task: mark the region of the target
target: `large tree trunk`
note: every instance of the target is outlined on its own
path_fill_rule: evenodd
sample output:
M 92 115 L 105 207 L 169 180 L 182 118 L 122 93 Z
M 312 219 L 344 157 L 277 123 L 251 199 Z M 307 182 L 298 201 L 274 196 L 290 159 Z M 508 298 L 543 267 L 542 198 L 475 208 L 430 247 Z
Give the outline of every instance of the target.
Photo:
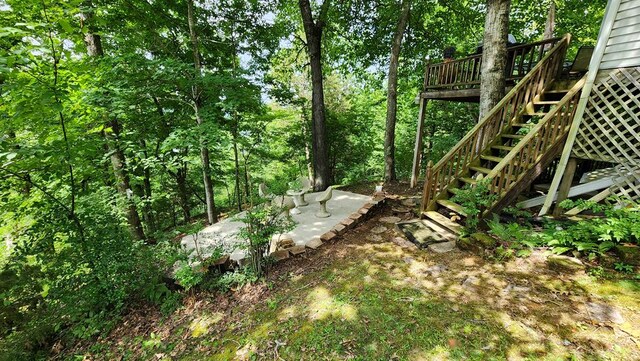
M 207 220 L 209 224 L 214 224 L 217 220 L 215 205 L 213 184 L 211 174 L 209 151 L 205 141 L 202 137 L 200 140 L 201 146 L 200 152 L 203 174 L 203 179 L 205 195 Z M 187 0 L 188 19 L 188 23 L 195 68 L 197 76 L 200 77 L 202 68 L 200 60 L 200 55 L 197 35 L 195 27 L 194 7 L 193 0 Z M 192 94 L 197 124 L 200 126 L 204 123 L 200 113 L 202 105 L 201 90 L 196 84 L 192 88 Z
M 395 163 L 395 133 L 397 110 L 397 96 L 398 76 L 399 58 L 403 37 L 410 15 L 411 0 L 403 0 L 400 17 L 398 21 L 396 32 L 392 43 L 388 77 L 386 126 L 385 135 L 384 152 L 385 166 L 384 177 L 386 182 L 396 180 Z
M 487 0 L 487 10 L 485 22 L 481 74 L 480 97 L 480 112 L 479 119 L 481 119 L 505 96 L 505 74 L 507 54 L 507 40 L 509 24 L 509 15 L 511 0 Z
M 553 38 L 555 29 L 556 7 L 555 0 L 551 0 L 550 3 L 546 22 L 545 24 L 545 28 L 543 38 L 545 40 Z
M 124 153 L 120 147 L 119 139 L 120 131 L 120 126 L 118 120 L 114 117 L 109 120 L 106 125 L 111 130 L 103 132 L 106 142 L 107 150 L 110 155 L 110 159 L 116 182 L 116 188 L 119 194 L 125 199 L 126 205 L 126 217 L 129 230 L 133 238 L 137 240 L 144 240 L 145 236 L 140 218 L 135 204 L 131 196 L 132 192 L 128 172 L 126 166 L 126 161 Z M 104 54 L 100 36 L 91 31 L 87 31 L 84 38 L 87 48 L 88 55 L 92 57 L 103 57 Z M 91 16 L 83 13 L 83 19 L 86 25 L 90 25 Z
M 325 108 L 323 86 L 323 78 L 321 48 L 322 37 L 330 0 L 325 0 L 321 7 L 320 14 L 317 21 L 314 21 L 309 0 L 299 0 L 299 5 L 306 37 L 306 44 L 310 62 L 312 85 L 312 132 L 313 140 L 312 145 L 314 172 L 314 190 L 319 191 L 326 189 L 329 185 L 331 174 L 329 163 L 328 148 L 325 121 Z

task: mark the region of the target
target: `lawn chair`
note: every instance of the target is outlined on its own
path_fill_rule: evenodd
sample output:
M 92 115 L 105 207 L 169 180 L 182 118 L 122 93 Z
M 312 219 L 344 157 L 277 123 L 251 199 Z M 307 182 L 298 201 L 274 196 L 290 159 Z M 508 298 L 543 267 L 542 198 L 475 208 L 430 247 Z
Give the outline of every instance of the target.
M 332 186 L 330 186 L 316 198 L 316 201 L 320 203 L 320 209 L 315 215 L 319 218 L 326 218 L 331 216 L 331 214 L 327 211 L 326 204 L 332 197 Z

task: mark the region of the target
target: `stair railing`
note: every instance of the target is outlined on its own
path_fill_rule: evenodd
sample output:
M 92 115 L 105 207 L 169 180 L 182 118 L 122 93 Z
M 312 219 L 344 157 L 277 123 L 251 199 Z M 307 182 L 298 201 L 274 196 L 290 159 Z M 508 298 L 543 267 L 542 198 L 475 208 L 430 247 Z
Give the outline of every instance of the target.
M 471 130 L 433 167 L 428 167 L 425 179 L 422 204 L 422 210 L 433 210 L 436 206 L 436 201 L 455 181 L 459 177 L 467 172 L 470 165 L 478 160 L 485 147 L 496 140 L 498 135 L 505 131 L 532 100 L 541 93 L 543 89 L 555 79 L 561 70 L 570 40 L 570 34 L 567 34 L 560 40 L 545 55 L 479 123 Z
M 526 176 L 528 170 L 535 166 L 548 151 L 564 139 L 568 133 L 572 122 L 586 77 L 579 80 L 553 109 L 542 118 L 491 171 L 487 176 L 490 180 L 489 192 L 500 197 L 504 195 Z M 487 207 L 488 211 L 493 210 L 493 206 Z

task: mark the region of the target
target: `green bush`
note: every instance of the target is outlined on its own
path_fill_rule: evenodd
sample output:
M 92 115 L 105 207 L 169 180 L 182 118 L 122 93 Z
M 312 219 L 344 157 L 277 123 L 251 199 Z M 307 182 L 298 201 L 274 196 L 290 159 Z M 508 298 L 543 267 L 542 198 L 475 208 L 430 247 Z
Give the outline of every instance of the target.
M 244 245 L 247 250 L 250 261 L 250 267 L 254 274 L 258 277 L 262 276 L 266 260 L 265 258 L 272 236 L 279 233 L 285 232 L 293 228 L 294 223 L 285 209 L 275 206 L 256 207 L 246 211 L 244 216 L 237 218 L 246 225 L 240 229 L 239 236 L 246 241 Z
M 475 185 L 468 185 L 458 191 L 450 200 L 461 205 L 467 215 L 465 221 L 465 226 L 464 228 L 465 234 L 473 234 L 478 228 L 480 218 L 485 209 L 493 204 L 497 197 L 495 194 L 490 193 L 489 187 L 492 180 L 484 178 L 486 179 L 479 180 Z
M 13 360 L 34 359 L 55 339 L 70 341 L 92 337 L 110 330 L 117 321 L 122 310 L 132 302 L 153 302 L 166 308 L 166 302 L 176 304 L 177 300 L 162 282 L 163 271 L 172 259 L 171 247 L 162 245 L 157 248 L 165 250 L 156 254 L 155 247 L 131 239 L 125 228 L 120 226 L 121 218 L 108 203 L 99 198 L 105 194 L 92 195 L 79 199 L 77 214 L 84 227 L 82 235 L 69 217 L 59 217 L 67 211 L 59 208 L 56 204 L 42 200 L 37 202 L 39 206 L 23 210 L 16 206 L 10 225 L 24 224 L 25 218 L 31 221 L 26 227 L 13 227 L 11 234 L 14 244 L 0 271 L 0 340 L 0 360 Z

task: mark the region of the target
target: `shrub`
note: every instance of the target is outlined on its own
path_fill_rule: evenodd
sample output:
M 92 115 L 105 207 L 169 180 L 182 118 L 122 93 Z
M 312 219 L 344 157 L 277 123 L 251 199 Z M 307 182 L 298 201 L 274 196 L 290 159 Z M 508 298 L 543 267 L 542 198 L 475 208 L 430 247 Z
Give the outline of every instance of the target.
M 250 263 L 249 267 L 257 277 L 262 276 L 265 263 L 265 258 L 271 239 L 274 234 L 285 232 L 289 230 L 293 227 L 293 222 L 284 209 L 276 206 L 267 206 L 263 207 L 255 207 L 245 212 L 244 216 L 237 218 L 246 225 L 241 228 L 239 233 L 240 237 L 246 241 L 245 246 L 249 254 Z
M 482 212 L 488 207 L 492 205 L 497 198 L 495 194 L 490 193 L 489 187 L 491 180 L 487 178 L 480 180 L 474 185 L 468 185 L 458 191 L 450 200 L 461 205 L 467 215 L 465 222 L 465 226 L 464 230 L 466 234 L 472 234 L 477 230 Z

